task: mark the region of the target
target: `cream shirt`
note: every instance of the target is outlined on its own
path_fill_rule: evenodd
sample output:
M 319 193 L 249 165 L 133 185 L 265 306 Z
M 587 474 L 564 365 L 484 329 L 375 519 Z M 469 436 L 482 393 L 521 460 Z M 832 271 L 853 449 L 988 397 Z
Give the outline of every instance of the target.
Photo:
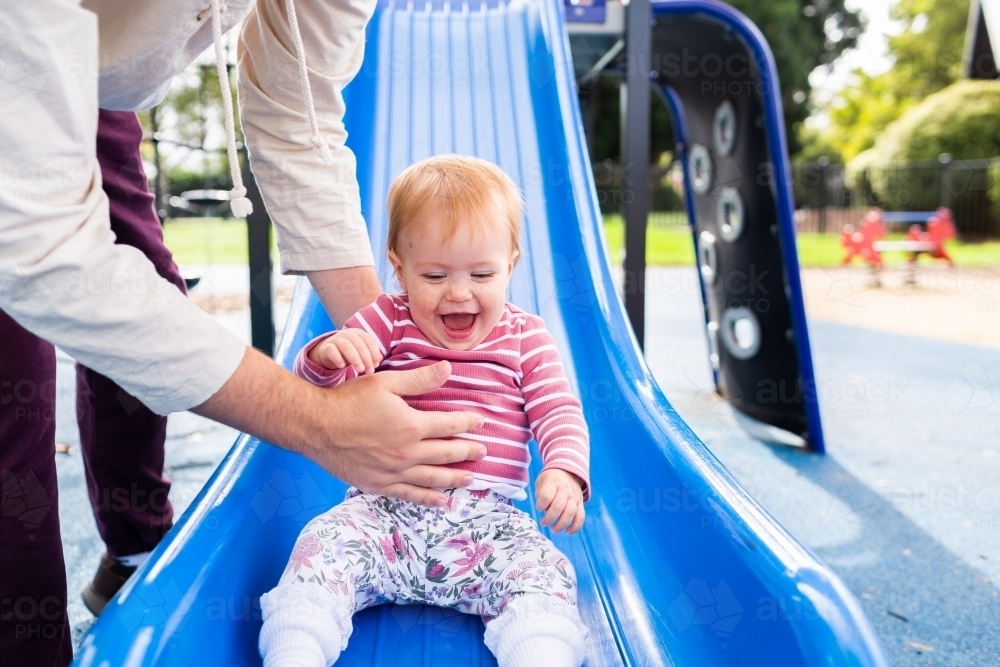
M 161 415 L 195 406 L 210 398 L 234 372 L 246 350 L 241 341 L 207 316 L 158 275 L 139 250 L 115 244 L 95 153 L 98 107 L 123 110 L 154 106 L 168 90 L 170 79 L 212 43 L 209 0 L 87 0 L 82 4 L 68 0 L 0 2 L 0 307 L 25 328 L 57 345 L 80 362 L 108 376 Z M 360 208 L 354 156 L 344 145 L 342 88 L 357 73 L 363 54 L 364 28 L 374 8 L 374 0 L 299 0 L 296 5 L 321 132 L 335 157 L 332 165 L 323 164 L 308 142 L 309 129 L 282 2 L 275 0 L 228 0 L 222 11 L 224 30 L 246 17 L 238 48 L 241 113 L 255 175 L 278 233 L 284 272 L 295 272 L 372 265 L 373 258 Z

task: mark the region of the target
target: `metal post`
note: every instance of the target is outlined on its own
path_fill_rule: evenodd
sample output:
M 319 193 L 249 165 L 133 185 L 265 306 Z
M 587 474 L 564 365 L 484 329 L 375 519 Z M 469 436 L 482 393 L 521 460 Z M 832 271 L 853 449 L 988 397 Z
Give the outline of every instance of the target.
M 275 341 L 275 336 L 271 279 L 273 270 L 270 253 L 270 238 L 271 224 L 258 187 L 249 165 L 245 150 L 240 150 L 243 163 L 243 179 L 247 194 L 253 206 L 253 211 L 247 218 L 250 284 L 251 338 L 252 345 L 263 353 L 273 357 Z
M 940 186 L 939 206 L 946 208 L 951 207 L 950 193 L 950 189 L 948 181 L 949 175 L 949 168 L 953 159 L 949 153 L 941 153 L 938 158 L 940 169 L 939 188 Z
M 164 176 L 162 172 L 162 161 L 159 147 L 160 139 L 158 132 L 158 122 L 157 107 L 151 107 L 150 112 L 151 134 L 151 142 L 153 147 L 154 163 L 156 174 L 154 182 L 154 198 L 155 196 L 154 208 L 162 226 L 164 224 L 167 212 L 164 206 L 163 197 L 163 190 Z
M 644 347 L 644 332 L 646 233 L 649 208 L 649 150 L 652 14 L 649 0 L 631 0 L 627 10 L 626 37 L 626 61 L 625 84 L 622 97 L 622 157 L 624 166 L 621 186 L 626 255 L 624 269 L 625 276 L 624 295 L 626 311 L 640 347 Z
M 594 157 L 594 141 L 595 119 L 593 106 L 594 102 L 594 84 L 589 85 L 582 85 L 578 87 L 578 98 L 585 138 L 587 144 L 589 157 L 593 163 Z
M 819 209 L 818 228 L 818 232 L 822 234 L 826 233 L 827 195 L 828 170 L 829 162 L 829 157 L 823 156 L 818 159 L 820 184 L 819 187 L 819 200 L 818 205 Z

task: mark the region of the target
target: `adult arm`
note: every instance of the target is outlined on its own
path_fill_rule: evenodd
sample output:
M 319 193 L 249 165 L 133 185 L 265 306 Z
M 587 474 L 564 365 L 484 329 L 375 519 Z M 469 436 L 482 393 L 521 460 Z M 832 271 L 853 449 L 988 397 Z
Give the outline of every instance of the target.
M 351 316 L 364 307 L 373 303 L 382 292 L 381 284 L 373 265 L 352 267 L 308 272 L 308 278 L 331 319 L 338 327 L 342 327 Z
M 345 145 L 347 135 L 343 121 L 345 106 L 342 91 L 360 69 L 364 51 L 364 31 L 375 7 L 375 0 L 332 0 L 295 3 L 320 135 L 330 150 L 332 161 L 326 164 L 310 142 L 311 127 L 298 73 L 298 61 L 283 0 L 258 0 L 242 25 L 238 46 L 238 78 L 241 119 L 254 173 L 276 230 L 284 273 L 308 273 L 374 265 L 371 244 L 361 212 L 355 156 Z
M 57 345 L 82 363 L 110 377 L 154 411 L 163 414 L 200 404 L 220 389 L 243 359 L 244 344 L 188 301 L 175 287 L 158 276 L 152 264 L 136 248 L 115 244 L 96 154 L 98 103 L 98 17 L 84 9 L 58 0 L 40 0 L 28 3 L 0 3 L 0 26 L 7 68 L 0 80 L 0 281 L 0 307 L 29 331 Z
M 98 74 L 87 62 L 97 59 L 97 22 L 95 14 L 58 0 L 37 0 L 30 3 L 0 2 L 0 35 L 26 37 L 4 46 L 8 70 L 0 80 L 0 261 L 0 307 L 28 330 L 58 345 L 82 363 L 110 377 L 156 412 L 163 413 L 195 407 L 203 414 L 309 456 L 349 483 L 424 503 L 441 495 L 414 485 L 449 486 L 461 482 L 433 465 L 475 458 L 480 453 L 472 446 L 435 440 L 474 427 L 479 416 L 456 413 L 444 415 L 421 414 L 407 407 L 397 393 L 420 393 L 422 387 L 445 381 L 431 371 L 394 374 L 323 393 L 244 345 L 159 276 L 142 253 L 128 246 L 114 244 L 96 156 Z
M 482 445 L 459 439 L 445 440 L 439 439 L 479 427 L 482 418 L 476 414 L 423 412 L 410 408 L 399 396 L 421 394 L 443 385 L 451 371 L 447 361 L 405 372 L 388 371 L 355 379 L 352 383 L 331 389 L 316 387 L 286 371 L 249 347 L 241 365 L 218 393 L 193 411 L 307 456 L 338 477 L 367 492 L 385 494 L 429 505 L 444 505 L 445 495 L 431 489 L 465 486 L 473 481 L 469 472 L 439 466 L 459 461 L 484 459 L 486 451 Z

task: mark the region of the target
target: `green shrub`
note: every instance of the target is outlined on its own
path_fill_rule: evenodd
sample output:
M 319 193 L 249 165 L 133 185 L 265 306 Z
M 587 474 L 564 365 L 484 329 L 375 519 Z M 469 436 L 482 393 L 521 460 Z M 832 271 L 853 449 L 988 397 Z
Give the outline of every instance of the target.
M 876 139 L 870 159 L 873 164 L 884 165 L 895 162 L 937 158 L 944 153 L 950 154 L 953 159 L 976 160 L 996 156 L 1000 141 L 1000 82 L 967 80 L 956 83 L 932 95 L 908 110 Z
M 1000 160 L 1000 81 L 960 81 L 934 94 L 909 109 L 877 138 L 873 147 L 861 153 L 850 162 L 847 175 L 848 184 L 858 196 L 858 200 L 890 210 L 932 210 L 942 203 L 953 209 L 959 232 L 965 238 L 1000 235 Z M 938 161 L 943 154 L 949 154 L 951 161 Z

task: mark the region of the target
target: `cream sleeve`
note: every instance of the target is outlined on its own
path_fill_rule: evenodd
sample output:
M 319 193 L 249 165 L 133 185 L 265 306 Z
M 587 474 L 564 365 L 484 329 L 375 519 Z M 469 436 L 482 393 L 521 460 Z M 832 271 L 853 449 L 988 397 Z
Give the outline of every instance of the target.
M 247 348 L 241 341 L 192 304 L 177 289 L 157 275 L 151 263 L 135 248 L 115 244 L 96 154 L 98 107 L 98 76 L 96 64 L 98 49 L 98 18 L 91 12 L 61 0 L 0 3 L 0 35 L 16 36 L 2 45 L 6 68 L 0 80 L 0 232 L 0 308 L 27 330 L 57 345 L 81 363 L 115 380 L 127 391 L 160 415 L 202 404 L 223 385 L 240 363 Z
M 310 126 L 299 78 L 297 60 L 283 0 L 258 0 L 242 26 L 238 45 L 240 113 L 254 174 L 277 231 L 283 273 L 291 273 L 369 265 L 374 263 L 368 232 L 361 213 L 355 156 L 345 145 L 347 135 L 343 121 L 345 106 L 342 91 L 361 68 L 364 52 L 365 28 L 374 10 L 375 0 L 316 0 L 295 3 L 320 132 L 333 154 L 332 164 L 325 164 L 310 143 Z

